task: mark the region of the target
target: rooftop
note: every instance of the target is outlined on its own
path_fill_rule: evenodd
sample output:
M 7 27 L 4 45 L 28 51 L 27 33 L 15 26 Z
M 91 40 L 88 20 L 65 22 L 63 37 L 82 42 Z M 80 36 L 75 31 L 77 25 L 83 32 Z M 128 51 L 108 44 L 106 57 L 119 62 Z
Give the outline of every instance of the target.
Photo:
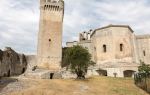
M 136 35 L 136 38 L 139 39 L 150 39 L 150 35 L 148 34 L 146 35 Z
M 91 37 L 94 35 L 97 30 L 100 30 L 112 27 L 124 27 L 129 29 L 130 31 L 131 29 L 132 34 L 134 32 L 130 26 L 128 25 L 113 25 L 112 24 L 99 28 L 95 29 L 93 33 L 92 32 Z

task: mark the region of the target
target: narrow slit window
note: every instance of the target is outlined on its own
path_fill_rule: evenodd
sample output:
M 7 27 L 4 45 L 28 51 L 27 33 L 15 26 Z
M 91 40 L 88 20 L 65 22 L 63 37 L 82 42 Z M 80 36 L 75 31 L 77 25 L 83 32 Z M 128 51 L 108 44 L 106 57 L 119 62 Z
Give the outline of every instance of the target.
M 107 48 L 106 45 L 103 45 L 103 52 L 106 53 L 107 52 Z
M 96 47 L 94 47 L 95 52 L 96 51 Z
M 143 54 L 145 57 L 146 55 L 146 53 L 144 49 Z
M 49 39 L 49 42 L 51 42 L 51 39 Z
M 120 44 L 120 51 L 123 51 L 123 44 Z

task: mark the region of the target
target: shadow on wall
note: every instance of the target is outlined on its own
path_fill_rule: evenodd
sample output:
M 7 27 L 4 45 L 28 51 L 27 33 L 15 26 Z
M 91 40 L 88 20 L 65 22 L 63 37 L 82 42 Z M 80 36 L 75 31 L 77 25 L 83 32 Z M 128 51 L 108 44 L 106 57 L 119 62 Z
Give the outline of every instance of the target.
M 126 70 L 123 72 L 125 78 L 126 77 L 134 77 L 134 73 L 137 71 L 130 70 Z
M 0 50 L 0 77 L 8 77 L 12 76 L 19 75 L 25 72 L 27 68 L 27 63 L 26 58 L 24 54 L 19 54 L 17 53 L 9 47 L 6 47 L 4 51 Z
M 100 70 L 96 70 L 99 75 L 102 76 L 107 76 L 107 70 L 99 69 Z

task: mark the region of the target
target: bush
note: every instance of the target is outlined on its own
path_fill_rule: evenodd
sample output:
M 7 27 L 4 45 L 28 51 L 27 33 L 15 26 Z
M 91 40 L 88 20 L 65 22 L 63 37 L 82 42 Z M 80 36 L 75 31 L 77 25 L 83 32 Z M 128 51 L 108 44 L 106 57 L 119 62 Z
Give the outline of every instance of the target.
M 91 55 L 86 48 L 76 45 L 78 46 L 74 46 L 66 49 L 64 53 L 63 64 L 67 64 L 67 66 L 70 70 L 71 69 L 72 72 L 76 74 L 78 79 L 82 79 L 85 78 L 85 74 L 87 73 L 87 70 L 90 65 L 94 65 L 95 64 L 92 60 L 91 62 Z

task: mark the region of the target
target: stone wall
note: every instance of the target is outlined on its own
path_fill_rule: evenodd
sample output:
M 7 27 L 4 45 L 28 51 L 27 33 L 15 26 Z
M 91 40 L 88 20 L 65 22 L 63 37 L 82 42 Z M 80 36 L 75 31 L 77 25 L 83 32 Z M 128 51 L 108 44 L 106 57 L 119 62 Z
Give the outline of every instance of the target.
M 40 24 L 38 36 L 38 50 L 37 54 L 38 60 L 37 59 L 38 67 L 47 69 L 56 71 L 60 69 L 62 58 L 62 35 L 63 25 L 64 7 L 64 2 L 61 0 L 58 2 L 49 1 L 41 0 L 40 7 Z
M 133 39 L 134 35 L 133 35 L 132 31 L 131 31 L 126 27 L 108 27 L 108 28 L 97 30 L 95 33 L 95 38 L 94 36 L 95 41 L 94 45 L 95 47 L 95 51 L 98 53 L 95 53 L 95 55 L 97 63 L 98 64 L 102 63 L 104 61 L 117 59 L 119 60 L 124 58 L 128 58 L 130 60 L 125 60 L 131 63 L 133 62 L 134 52 L 135 54 L 134 49 L 134 48 L 133 44 L 134 46 Z M 122 49 L 121 47 L 122 44 Z
M 150 35 L 138 35 L 137 37 L 136 35 L 137 43 L 138 55 L 138 59 L 147 64 L 150 64 Z
M 28 64 L 27 67 L 27 71 L 29 71 L 30 72 L 34 67 L 38 65 L 37 62 L 37 56 L 35 55 L 26 55 L 26 59 Z
M 19 75 L 23 73 L 24 73 L 27 68 L 27 62 L 24 54 L 19 54 L 10 48 L 8 46 L 4 51 L 0 50 L 0 75 L 1 77 L 6 76 L 10 77 L 9 76 Z
M 100 75 L 98 70 L 101 69 L 106 72 L 107 72 L 107 76 L 111 76 L 112 78 L 116 73 L 116 77 L 124 77 L 133 75 L 133 73 L 138 71 L 138 67 L 140 62 L 140 60 L 147 64 L 150 64 L 150 35 L 140 35 L 136 36 L 134 33 L 134 32 L 129 26 L 125 25 L 109 25 L 104 27 L 96 29 L 92 32 L 90 40 L 79 40 L 79 42 L 75 42 L 78 44 L 76 45 L 80 45 L 89 49 L 89 50 L 92 55 L 92 60 L 97 63 L 95 67 L 88 70 L 88 75 Z M 69 42 L 68 44 L 67 42 L 67 47 L 70 47 L 76 44 L 73 42 Z

